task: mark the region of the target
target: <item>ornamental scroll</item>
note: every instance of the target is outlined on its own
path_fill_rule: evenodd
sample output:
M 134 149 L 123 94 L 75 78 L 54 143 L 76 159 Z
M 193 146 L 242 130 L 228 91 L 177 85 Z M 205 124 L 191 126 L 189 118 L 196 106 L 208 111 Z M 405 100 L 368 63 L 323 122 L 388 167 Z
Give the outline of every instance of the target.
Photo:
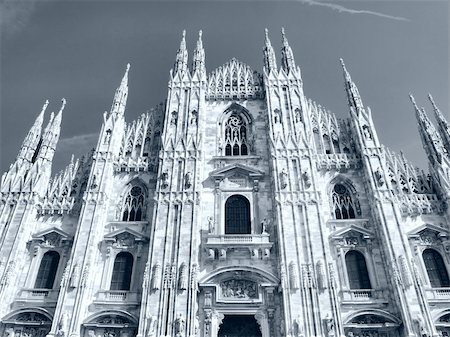
M 234 279 L 231 279 L 220 282 L 221 294 L 221 298 L 228 300 L 249 300 L 258 299 L 257 283 L 248 280 L 244 280 L 240 279 L 238 280 Z

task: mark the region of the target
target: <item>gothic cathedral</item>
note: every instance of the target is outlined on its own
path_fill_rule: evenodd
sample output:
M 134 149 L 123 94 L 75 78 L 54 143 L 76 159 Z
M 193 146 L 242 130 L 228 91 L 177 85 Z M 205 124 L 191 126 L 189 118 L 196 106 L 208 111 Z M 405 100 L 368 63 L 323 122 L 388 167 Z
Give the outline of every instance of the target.
M 25 138 L 19 154 L 1 180 L 0 231 L 0 336 L 17 337 L 336 337 L 431 337 L 450 336 L 450 125 L 429 96 L 437 123 L 432 123 L 423 108 L 418 108 L 412 96 L 419 132 L 430 165 L 427 174 L 381 144 L 368 107 L 364 105 L 357 88 L 341 59 L 350 117 L 340 120 L 325 108 L 304 96 L 302 76 L 283 30 L 280 67 L 266 29 L 262 74 L 234 58 L 207 75 L 201 32 L 189 67 L 184 32 L 170 77 L 166 101 L 131 122 L 126 122 L 129 65 L 116 91 L 110 111 L 105 112 L 96 148 L 84 157 L 72 161 L 61 173 L 51 176 L 52 161 L 58 141 L 65 100 L 56 116 L 52 113 L 46 127 L 42 128 L 47 101 Z

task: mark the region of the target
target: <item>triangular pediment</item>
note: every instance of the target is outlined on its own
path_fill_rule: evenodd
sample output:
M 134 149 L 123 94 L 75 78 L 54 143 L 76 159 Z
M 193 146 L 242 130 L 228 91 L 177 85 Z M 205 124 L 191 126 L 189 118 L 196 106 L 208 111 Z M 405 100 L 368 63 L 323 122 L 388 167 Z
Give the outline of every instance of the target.
M 261 178 L 264 174 L 262 171 L 255 169 L 245 165 L 235 163 L 237 164 L 232 164 L 216 170 L 210 173 L 210 177 L 217 179 L 223 179 L 230 176 L 239 175 L 252 178 L 253 179 L 257 179 Z
M 433 236 L 437 238 L 447 238 L 449 235 L 449 231 L 441 227 L 431 224 L 424 224 L 414 229 L 414 230 L 408 233 L 408 237 L 411 238 L 418 238 L 426 236 Z
M 331 239 L 342 239 L 346 237 L 360 237 L 363 239 L 371 239 L 373 236 L 373 232 L 372 232 L 365 228 L 354 224 L 351 224 L 349 227 L 343 228 L 335 232 L 331 237 Z
M 50 228 L 32 235 L 32 240 L 37 241 L 44 242 L 49 245 L 52 246 L 56 246 L 60 245 L 63 241 L 70 241 L 72 238 L 69 234 L 59 228 L 53 227 L 51 228 Z
M 130 240 L 139 241 L 146 241 L 147 237 L 138 232 L 127 227 L 125 228 L 119 229 L 105 235 L 104 237 L 105 241 Z

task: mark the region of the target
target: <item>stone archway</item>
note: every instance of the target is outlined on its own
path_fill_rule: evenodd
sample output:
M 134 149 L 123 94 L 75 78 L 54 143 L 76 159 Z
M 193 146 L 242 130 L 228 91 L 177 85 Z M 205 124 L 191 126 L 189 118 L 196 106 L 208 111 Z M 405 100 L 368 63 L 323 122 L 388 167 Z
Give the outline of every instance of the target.
M 263 337 L 259 326 L 254 316 L 252 315 L 225 315 L 219 328 L 218 337 Z
M 2 324 L 0 328 L 0 336 L 11 337 L 9 336 L 22 337 L 45 337 L 49 332 L 51 327 L 52 321 L 48 314 L 43 312 L 37 311 L 27 310 L 29 311 L 24 311 L 11 315 L 10 315 L 3 319 Z

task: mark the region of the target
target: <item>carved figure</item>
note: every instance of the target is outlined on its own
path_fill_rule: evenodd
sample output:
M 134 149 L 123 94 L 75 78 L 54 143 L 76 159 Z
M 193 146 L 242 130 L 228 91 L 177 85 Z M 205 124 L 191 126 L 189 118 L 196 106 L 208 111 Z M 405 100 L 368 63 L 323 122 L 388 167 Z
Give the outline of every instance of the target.
M 325 326 L 326 331 L 328 336 L 334 336 L 334 322 L 333 318 L 330 317 L 328 313 L 324 320 Z
M 213 234 L 215 230 L 215 221 L 214 223 L 213 217 L 210 216 L 207 218 L 208 222 L 208 232 L 211 234 Z
M 311 186 L 311 181 L 309 175 L 307 171 L 305 171 L 302 173 L 302 177 L 304 182 L 305 187 L 308 188 Z
M 64 312 L 61 316 L 60 320 L 58 324 L 57 333 L 56 331 L 56 336 L 65 336 L 67 332 L 69 321 L 69 316 L 67 312 Z
M 175 321 L 175 331 L 177 336 L 181 336 L 183 333 L 185 329 L 185 322 L 184 318 L 183 318 L 181 313 L 180 313 Z
M 155 334 L 156 320 L 157 322 L 156 316 L 151 316 L 148 318 L 147 325 L 147 330 L 146 337 L 153 337 Z
M 205 292 L 204 303 L 205 307 L 210 307 L 212 304 L 212 293 L 210 292 Z
M 363 132 L 366 139 L 371 140 L 372 138 L 371 132 L 370 131 L 367 125 L 364 125 L 363 128 Z
M 167 188 L 168 186 L 168 180 L 169 176 L 167 170 L 165 171 L 161 174 L 162 186 L 162 188 Z
M 185 175 L 184 184 L 186 189 L 189 189 L 192 185 L 192 176 L 191 172 L 187 172 Z
M 280 174 L 280 181 L 281 189 L 285 189 L 287 186 L 287 173 L 285 168 L 283 168 Z
M 93 190 L 94 190 L 98 187 L 97 182 L 97 174 L 94 174 L 92 179 L 91 188 Z
M 279 109 L 275 109 L 274 112 L 274 123 L 276 124 L 281 122 L 281 114 Z
M 384 185 L 385 181 L 383 177 L 382 173 L 379 168 L 374 172 L 375 179 L 378 186 L 380 187 Z
M 261 234 L 267 234 L 268 221 L 265 217 L 261 223 Z
M 178 115 L 177 111 L 172 111 L 171 116 L 170 124 L 172 125 L 176 125 L 177 123 Z

